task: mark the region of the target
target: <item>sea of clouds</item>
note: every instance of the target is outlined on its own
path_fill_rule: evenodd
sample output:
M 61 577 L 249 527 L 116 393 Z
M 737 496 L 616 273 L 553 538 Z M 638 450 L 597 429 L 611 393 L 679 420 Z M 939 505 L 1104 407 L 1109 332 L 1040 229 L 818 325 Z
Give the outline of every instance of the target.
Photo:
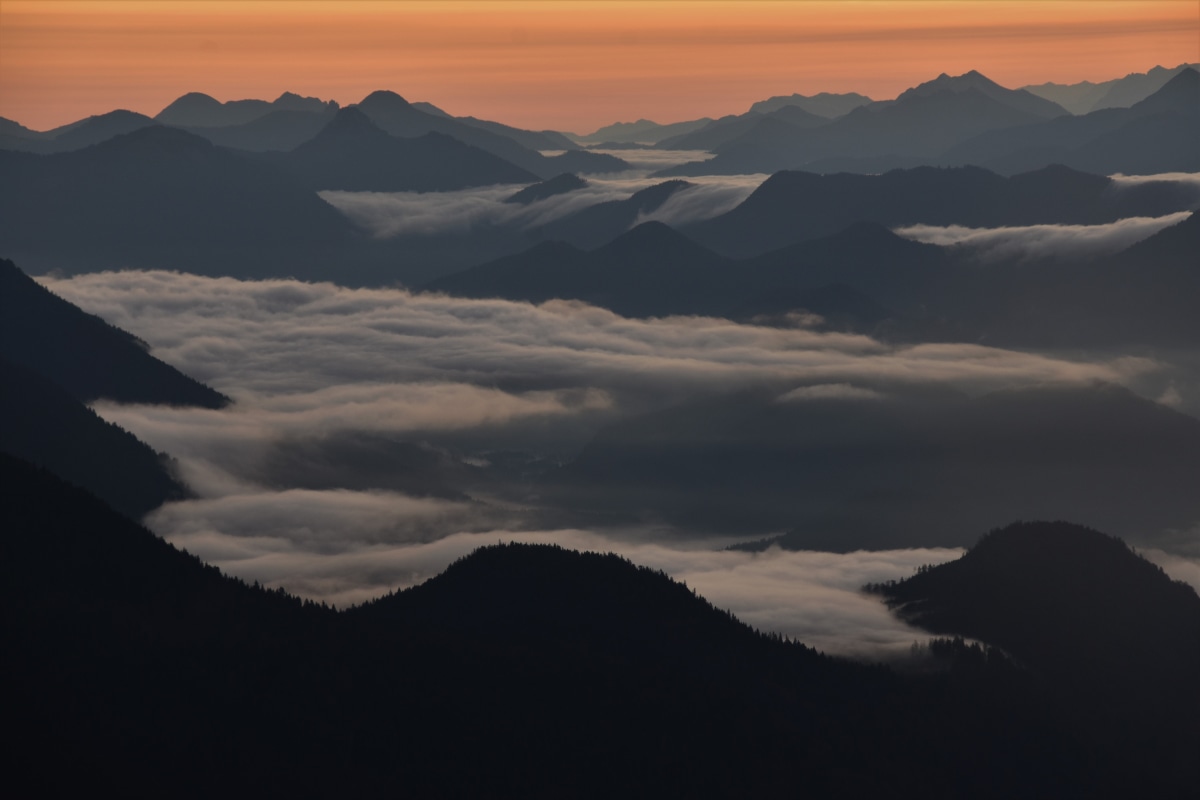
M 233 397 L 234 404 L 222 410 L 96 403 L 97 412 L 173 457 L 197 497 L 158 508 L 145 520 L 158 534 L 233 574 L 343 606 L 419 582 L 477 546 L 497 541 L 550 541 L 572 547 L 620 552 L 640 563 L 662 568 L 757 627 L 787 634 L 835 653 L 900 652 L 921 636 L 857 590 L 863 583 L 904 577 L 920 564 L 949 560 L 959 551 L 918 549 L 871 553 L 733 552 L 720 549 L 738 538 L 681 537 L 678 531 L 589 529 L 549 524 L 531 504 L 484 481 L 449 482 L 447 491 L 415 492 L 378 465 L 395 457 L 426 459 L 456 476 L 481 474 L 503 453 L 518 449 L 557 463 L 569 460 L 605 423 L 699 397 L 766 386 L 785 403 L 820 399 L 868 402 L 886 385 L 940 385 L 974 393 L 1029 386 L 1146 382 L 1165 366 L 1147 357 L 1079 360 L 962 344 L 887 345 L 862 336 L 741 325 L 726 320 L 690 317 L 632 320 L 577 302 L 528 303 L 453 298 L 394 289 L 353 289 L 288 280 L 248 281 L 165 272 L 110 272 L 40 280 L 59 295 L 148 341 L 157 356 Z M 330 449 L 341 459 L 313 466 Z M 317 476 L 297 486 L 298 474 Z

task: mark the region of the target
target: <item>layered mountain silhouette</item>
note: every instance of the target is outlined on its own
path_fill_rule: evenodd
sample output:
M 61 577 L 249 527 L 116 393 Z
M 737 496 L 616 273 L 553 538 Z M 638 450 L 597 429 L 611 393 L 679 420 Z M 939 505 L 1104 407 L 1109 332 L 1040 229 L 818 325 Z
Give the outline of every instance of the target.
M 293 269 L 318 261 L 331 248 L 343 247 L 356 236 L 350 222 L 311 191 L 269 165 L 261 165 L 186 132 L 153 125 L 74 152 L 44 155 L 0 151 L 0 248 L 38 270 L 56 266 L 72 270 L 78 264 L 192 268 L 202 272 L 238 267 L 256 275 L 275 269 Z
M 191 126 L 184 128 L 189 132 L 207 139 L 217 145 L 253 152 L 289 151 L 312 139 L 326 127 L 339 111 L 331 107 L 319 112 L 298 110 L 276 110 L 241 124 L 215 127 Z
M 673 180 L 664 182 L 639 190 L 626 199 L 601 202 L 564 217 L 558 218 L 531 231 L 529 235 L 544 239 L 564 241 L 586 249 L 598 247 L 629 230 L 644 216 L 659 209 L 674 195 L 691 187 L 690 183 L 680 180 Z
M 1099 224 L 1133 216 L 1155 216 L 1191 208 L 1196 199 L 1188 190 L 1162 183 L 1132 191 L 1117 191 L 1112 179 L 1054 166 L 1007 178 L 977 167 L 945 168 L 922 167 L 873 175 L 776 172 L 738 206 L 722 215 L 684 227 L 684 232 L 714 250 L 733 256 L 759 254 L 802 240 L 832 234 L 858 221 L 869 221 L 891 226 L 920 224 L 983 227 L 1041 224 Z
M 424 288 L 460 296 L 542 302 L 555 298 L 582 300 L 628 316 L 709 315 L 762 324 L 864 333 L 889 342 L 958 341 L 1020 347 L 1137 344 L 1193 346 L 1200 336 L 1190 302 L 1200 288 L 1192 263 L 1200 227 L 1195 214 L 1114 255 L 1076 257 L 1051 251 L 1039 259 L 1015 255 L 982 263 L 972 249 L 925 244 L 901 237 L 877 222 L 858 222 L 832 234 L 743 259 L 727 259 L 660 223 L 646 223 L 590 252 L 564 241 L 553 241 L 427 282 Z M 1114 202 L 1163 211 L 1189 199 L 1176 184 L 1143 184 L 1116 192 L 1107 178 L 1053 169 L 1005 179 L 986 173 L 945 175 L 971 187 L 978 178 L 994 189 L 969 192 L 981 201 L 967 213 L 1010 214 L 985 202 L 1030 198 L 1019 214 L 1053 214 L 1066 202 L 1074 214 L 1109 214 Z M 835 209 L 830 198 L 814 186 L 812 212 L 793 217 L 820 224 L 819 214 Z M 876 197 L 867 188 L 881 179 L 846 174 L 834 177 L 864 184 L 847 197 Z M 1046 185 L 1063 182 L 1056 200 Z M 964 210 L 947 206 L 935 213 L 959 214 Z M 823 185 L 826 177 L 795 175 Z
M 472 147 L 441 133 L 428 133 L 412 138 L 391 136 L 376 125 L 357 107 L 348 107 L 339 111 L 318 135 L 287 153 L 275 156 L 272 161 L 301 183 L 315 190 L 392 191 L 446 191 L 505 183 L 524 183 L 536 180 L 536 176 L 480 148 Z
M 774 96 L 752 104 L 749 111 L 764 114 L 786 107 L 795 107 L 812 114 L 831 119 L 843 116 L 856 108 L 874 102 L 869 97 L 856 93 L 835 93 L 822 92 L 809 96 L 798 94 Z
M 1200 72 L 1187 68 L 1180 71 L 1156 92 L 1128 108 L 1108 108 L 1077 117 L 1068 117 L 1004 131 L 993 131 L 960 143 L 943 154 L 946 163 L 978 163 L 1008 174 L 1052 161 L 1083 170 L 1100 173 L 1151 174 L 1176 171 L 1189 172 L 1200 170 L 1200 159 L 1193 144 L 1200 135 Z
M 160 124 L 186 128 L 202 127 L 213 128 L 229 126 L 241 126 L 278 111 L 301 112 L 320 116 L 336 110 L 339 105 L 334 101 L 325 101 L 312 97 L 304 97 L 287 91 L 273 101 L 252 99 L 221 102 L 204 93 L 192 92 L 179 97 L 156 115 L 155 120 Z
M 769 111 L 750 111 L 745 114 L 720 118 L 695 131 L 661 140 L 657 146 L 667 149 L 718 151 L 726 143 L 736 140 L 744 143 L 765 141 L 769 144 L 789 136 L 798 135 L 798 131 L 821 126 L 829 122 L 826 117 L 810 112 L 797 105 L 784 105 Z
M 731 138 L 714 137 L 708 142 L 718 155 L 709 161 L 686 164 L 661 171 L 662 176 L 769 172 L 801 168 L 829 171 L 873 172 L 918 165 L 976 164 L 1009 174 L 1057 163 L 1103 174 L 1121 171 L 1140 174 L 1197 170 L 1195 148 L 1187 146 L 1196 138 L 1197 106 L 1195 69 L 1182 68 L 1152 93 L 1127 108 L 1105 108 L 1076 118 L 1050 101 L 1024 90 L 1008 90 L 974 71 L 958 77 L 943 76 L 902 93 L 895 99 L 859 107 L 826 125 L 800 131 L 778 126 L 773 130 L 754 127 Z
M 123 513 L 136 518 L 169 500 L 182 499 L 187 493 L 165 456 L 156 452 L 126 431 L 100 418 L 84 404 L 101 398 L 128 403 L 151 403 L 219 408 L 229 403 L 229 399 L 150 355 L 144 342 L 63 300 L 33 281 L 10 261 L 0 260 L 0 401 L 0 449 L 42 466 L 67 480 L 90 490 Z
M 647 222 L 592 251 L 584 251 L 558 240 L 540 244 L 528 251 L 435 280 L 424 288 L 465 297 L 493 297 L 540 302 L 555 298 L 583 300 L 627 316 L 663 316 L 671 314 L 718 313 L 737 283 L 728 261 L 692 242 L 661 223 Z
M 65 389 L 78 400 L 88 402 L 102 398 L 120 402 L 180 405 L 220 408 L 228 403 L 229 399 L 150 355 L 146 343 L 69 303 L 38 284 L 24 273 L 11 261 L 0 259 L 0 358 L 37 372 Z
M 612 156 L 573 149 L 554 157 L 549 157 L 523 146 L 501 132 L 454 118 L 427 113 L 415 107 L 398 94 L 388 91 L 375 91 L 358 103 L 357 108 L 385 132 L 397 137 L 413 138 L 430 133 L 441 133 L 497 156 L 543 179 L 565 172 L 613 172 L 629 168 L 624 162 Z
M 660 124 L 643 118 L 634 122 L 620 122 L 600 128 L 590 134 L 575 137 L 578 142 L 608 142 L 621 144 L 644 143 L 655 143 L 672 136 L 681 135 L 697 129 L 711 122 L 711 118 L 703 118 L 696 120 L 692 120 L 666 124 Z
M 464 297 L 496 297 L 540 303 L 553 298 L 582 300 L 627 316 L 712 315 L 765 324 L 794 325 L 799 315 L 819 315 L 822 319 L 807 321 L 819 329 L 898 335 L 908 332 L 914 322 L 883 306 L 892 304 L 916 314 L 956 274 L 958 269 L 940 248 L 903 239 L 878 225 L 861 224 L 828 238 L 800 244 L 753 259 L 738 261 L 718 256 L 660 222 L 646 222 L 589 252 L 562 241 L 543 242 L 529 250 L 431 281 L 424 288 Z
M 1200 64 L 1182 64 L 1173 68 L 1156 66 L 1145 73 L 1132 73 L 1121 78 L 1095 83 L 1088 81 L 1066 85 L 1050 82 L 1022 87 L 1029 92 L 1061 105 L 1073 114 L 1081 115 L 1105 108 L 1129 107 L 1152 94 L 1181 71 L 1188 68 L 1200 68 Z
M 11 150 L 36 153 L 56 153 L 77 150 L 104 141 L 113 137 L 153 125 L 154 121 L 144 115 L 125 110 L 118 110 L 91 117 L 38 134 L 23 128 L 21 132 L 11 133 L 6 130 L 0 130 L 0 150 Z
M 862 105 L 830 123 L 802 131 L 782 130 L 774 137 L 759 136 L 745 141 L 739 136 L 724 142 L 716 148 L 717 156 L 712 160 L 673 167 L 659 172 L 663 176 L 770 172 L 797 168 L 807 163 L 830 158 L 917 157 L 931 159 L 953 145 L 975 135 L 1068 114 L 1063 108 L 1022 90 L 1007 90 L 975 71 L 954 77 L 944 75 L 904 92 L 894 100 Z

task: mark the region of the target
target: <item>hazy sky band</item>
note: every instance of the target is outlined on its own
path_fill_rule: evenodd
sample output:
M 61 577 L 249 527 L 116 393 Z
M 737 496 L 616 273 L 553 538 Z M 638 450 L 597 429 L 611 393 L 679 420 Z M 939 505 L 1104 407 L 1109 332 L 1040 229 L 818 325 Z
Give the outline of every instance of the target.
M 430 100 L 455 113 L 493 118 L 527 127 L 589 130 L 612 121 L 643 116 L 665 121 L 744 111 L 752 101 L 774 94 L 857 91 L 882 99 L 938 74 L 976 69 L 1009 86 L 1046 81 L 1105 80 L 1151 67 L 1200 60 L 1200 5 L 1192 0 L 1069 2 L 875 0 L 871 2 L 551 2 L 287 2 L 91 2 L 6 0 L 0 8 L 0 114 L 40 130 L 120 106 L 152 115 L 185 91 L 204 91 L 222 100 L 275 96 L 286 90 L 353 103 L 374 89 L 390 88 L 413 100 Z

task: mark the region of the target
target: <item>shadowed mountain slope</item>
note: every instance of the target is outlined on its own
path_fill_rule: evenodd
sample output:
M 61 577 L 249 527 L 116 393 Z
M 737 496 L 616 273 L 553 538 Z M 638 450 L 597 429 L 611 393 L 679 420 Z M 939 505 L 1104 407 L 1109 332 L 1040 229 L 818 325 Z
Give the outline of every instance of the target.
M 734 288 L 726 260 L 702 248 L 659 222 L 647 222 L 589 253 L 563 242 L 549 241 L 524 252 L 435 280 L 423 288 L 465 297 L 499 297 L 538 303 L 554 298 L 583 300 L 627 316 L 661 316 L 677 313 L 715 313 L 728 297 L 719 290 Z
M 600 128 L 590 134 L 575 137 L 578 141 L 625 143 L 655 143 L 671 136 L 681 135 L 700 128 L 714 121 L 709 118 L 700 119 L 666 124 L 656 123 L 650 120 L 642 119 L 635 122 L 620 122 Z
M 940 168 L 928 167 L 891 171 L 881 175 L 834 174 L 830 175 L 786 171 L 773 174 L 737 207 L 722 215 L 684 227 L 683 232 L 708 247 L 733 257 L 760 254 L 800 241 L 830 235 L 863 220 L 891 227 L 914 224 L 986 227 L 1040 224 L 1100 224 L 1132 216 L 1156 216 L 1193 207 L 1195 193 L 1169 184 L 1157 184 L 1119 191 L 1111 179 L 1054 165 L 1030 173 L 1007 178 L 977 167 Z
M 1144 766 L 1181 784 L 1200 778 L 1194 754 L 1200 741 L 1200 690 L 1194 678 L 1200 671 L 1200 597 L 1190 585 L 1171 580 L 1160 568 L 1138 556 L 1120 539 L 1065 522 L 1016 523 L 987 534 L 959 560 L 928 568 L 905 580 L 873 587 L 903 619 L 933 632 L 973 637 L 1001 647 L 1035 673 L 1061 687 L 1060 702 L 1070 706 L 1096 739 L 1121 742 L 1136 739 L 1148 745 Z
M 823 92 L 810 96 L 798 94 L 775 96 L 753 103 L 749 110 L 764 114 L 785 107 L 797 107 L 809 113 L 831 119 L 842 116 L 858 107 L 874 102 L 869 97 L 856 93 L 832 93 Z
M 318 135 L 287 153 L 272 156 L 271 161 L 314 190 L 386 191 L 446 191 L 504 183 L 525 183 L 535 180 L 536 176 L 484 150 L 464 144 L 444 134 L 428 133 L 411 139 L 388 135 L 355 106 L 339 110 Z
M 1144 73 L 1132 73 L 1121 78 L 1095 83 L 1088 81 L 1068 85 L 1051 83 L 1021 87 L 1025 90 L 1059 104 L 1073 114 L 1081 115 L 1105 108 L 1128 107 L 1154 93 L 1183 69 L 1200 67 L 1198 64 L 1182 64 L 1173 68 L 1156 66 Z
M 118 135 L 132 132 L 155 124 L 154 120 L 141 114 L 125 110 L 118 110 L 94 116 L 39 134 L 34 138 L 0 136 L 0 148 L 35 153 L 56 153 L 77 150 L 106 140 Z
M 630 230 L 644 214 L 653 213 L 677 193 L 691 187 L 690 183 L 680 180 L 672 180 L 657 184 L 638 191 L 628 198 L 602 202 L 550 222 L 537 229 L 534 234 L 540 238 L 565 241 L 582 248 L 589 249 L 598 247 Z
M 126 431 L 102 419 L 66 391 L 35 372 L 0 358 L 0 450 L 44 467 L 66 480 L 88 489 L 126 515 L 136 519 L 166 501 L 182 499 L 187 495 L 186 489 L 170 472 L 167 459 Z
M 829 122 L 828 118 L 812 113 L 793 105 L 785 105 L 769 111 L 751 111 L 741 115 L 734 115 L 715 120 L 695 131 L 661 140 L 656 146 L 665 149 L 716 151 L 727 142 L 743 137 L 765 124 L 775 123 L 768 134 L 757 132 L 757 138 L 796 136 L 799 130 L 818 127 Z
M 396 137 L 415 138 L 432 132 L 444 134 L 464 143 L 491 153 L 543 179 L 565 172 L 617 171 L 628 167 L 619 159 L 601 154 L 570 151 L 557 157 L 549 158 L 520 144 L 499 132 L 504 126 L 489 129 L 454 118 L 427 113 L 415 107 L 399 95 L 389 91 L 375 91 L 355 106 L 382 130 Z
M 187 268 L 200 272 L 241 268 L 249 275 L 263 275 L 285 267 L 293 273 L 307 263 L 319 262 L 328 249 L 345 245 L 355 237 L 353 227 L 341 214 L 310 191 L 272 168 L 179 130 L 154 125 L 74 152 L 49 155 L 0 152 L 0 249 L 36 269 L 58 266 L 70 269 L 78 259 L 93 265 Z
M 906 157 L 933 158 L 957 143 L 986 132 L 1044 120 L 1067 112 L 1054 104 L 1023 91 L 1005 89 L 976 72 L 954 77 L 945 75 L 902 93 L 897 99 L 858 107 L 828 124 L 804 130 L 780 130 L 776 136 L 735 137 L 717 146 L 717 156 L 709 161 L 687 164 L 660 171 L 661 176 L 680 176 L 706 174 L 744 174 L 801 168 L 805 164 L 827 158 Z
M 184 128 L 189 132 L 207 139 L 216 145 L 253 152 L 288 151 L 311 139 L 327 126 L 338 112 L 333 107 L 320 112 L 284 109 L 272 111 L 243 124 L 215 127 L 196 126 Z
M 1084 681 L 1097 690 L 1115 681 L 1130 691 L 1154 693 L 1169 686 L 1172 693 L 1187 684 L 1200 702 L 1200 690 L 1189 678 L 1200 673 L 1200 596 L 1188 585 L 1170 580 L 1161 569 L 1137 555 L 1121 540 L 1071 523 L 1017 523 L 984 535 L 963 557 L 878 589 L 902 618 L 932 631 L 974 637 L 999 645 L 1032 668 L 1065 680 Z M 1077 674 L 1081 661 L 1092 665 L 1085 677 Z
M 1032 169 L 1050 162 L 1058 162 L 1074 168 L 1104 174 L 1116 173 L 1137 174 L 1200 170 L 1200 158 L 1194 143 L 1200 136 L 1200 73 L 1189 67 L 1180 71 L 1153 94 L 1127 108 L 1108 108 L 1077 117 L 1065 117 L 1003 131 L 989 132 L 962 142 L 943 153 L 943 162 L 953 164 L 974 163 L 1007 173 Z
M 550 179 L 534 184 L 522 189 L 505 199 L 504 202 L 524 205 L 586 187 L 588 182 L 571 173 L 564 173 Z
M 0 259 L 0 357 L 44 375 L 83 402 L 104 398 L 126 403 L 151 403 L 219 408 L 228 403 L 229 399 L 150 355 L 144 342 L 67 302 L 35 282 L 10 261 Z

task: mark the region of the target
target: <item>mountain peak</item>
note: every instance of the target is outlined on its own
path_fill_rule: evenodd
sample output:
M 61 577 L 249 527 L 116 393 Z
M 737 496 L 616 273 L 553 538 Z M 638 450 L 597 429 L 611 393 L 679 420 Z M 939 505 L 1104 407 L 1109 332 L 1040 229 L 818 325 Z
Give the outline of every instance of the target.
M 897 97 L 898 101 L 905 96 L 926 96 L 937 91 L 949 91 L 958 93 L 973 89 L 999 89 L 1008 91 L 975 69 L 957 76 L 952 76 L 944 72 L 938 75 L 935 79 L 920 84 L 902 93 Z
M 404 98 L 396 92 L 389 90 L 378 90 L 371 93 L 356 105 L 360 107 L 369 108 L 411 108 L 411 104 Z
M 695 185 L 689 182 L 679 179 L 673 179 L 642 189 L 632 195 L 629 200 L 639 207 L 639 211 L 645 213 L 652 212 L 658 208 L 677 192 Z
M 328 124 L 318 133 L 317 138 L 323 138 L 349 136 L 386 136 L 387 134 L 381 129 L 358 107 L 351 106 L 338 110 Z
M 1034 116 L 1048 119 L 1070 113 L 1057 104 L 1024 90 L 1013 90 L 1002 86 L 976 70 L 971 70 L 955 77 L 943 72 L 936 78 L 902 92 L 894 102 L 899 104 L 917 98 L 926 98 L 943 93 L 949 93 L 959 95 L 974 91 L 1004 105 Z
M 212 96 L 199 92 L 189 92 L 174 100 L 159 112 L 154 118 L 166 124 L 191 124 L 196 120 L 220 113 L 223 104 Z
M 713 253 L 664 223 L 654 220 L 641 223 L 594 251 L 601 256 L 623 260 L 651 256 L 657 259 L 668 253 L 680 253 L 691 259 L 715 257 Z

